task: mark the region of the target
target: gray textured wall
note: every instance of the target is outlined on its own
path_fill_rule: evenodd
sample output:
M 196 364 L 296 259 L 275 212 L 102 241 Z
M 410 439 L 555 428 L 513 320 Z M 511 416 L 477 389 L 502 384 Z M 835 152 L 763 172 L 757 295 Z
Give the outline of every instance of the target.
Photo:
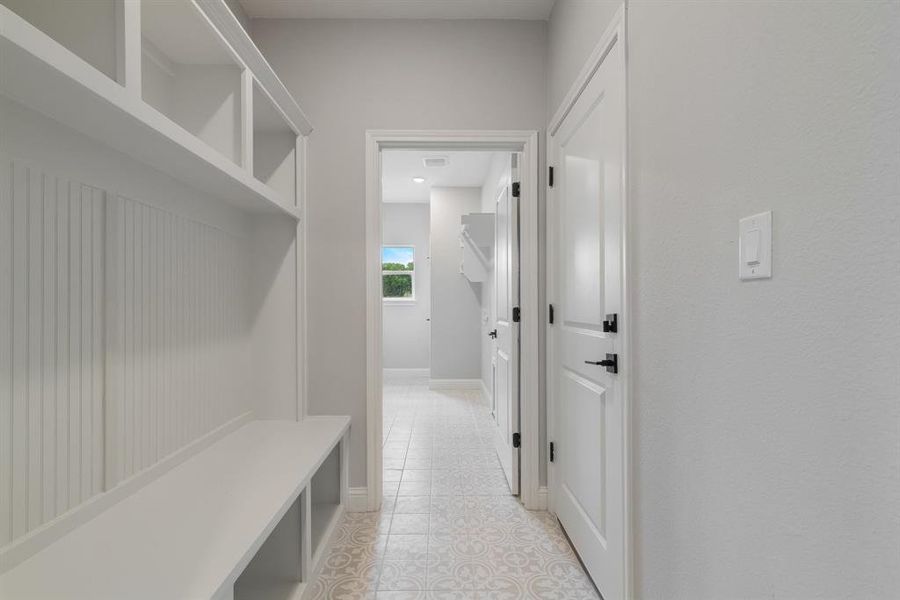
M 461 254 L 459 238 L 461 215 L 480 211 L 481 199 L 481 188 L 436 187 L 431 189 L 431 244 L 432 268 L 431 379 L 480 379 L 481 362 L 480 305 L 481 284 L 470 283 L 459 271 Z
M 430 364 L 430 329 L 428 321 L 431 297 L 431 271 L 429 259 L 430 209 L 427 203 L 383 203 L 382 208 L 383 244 L 413 245 L 415 249 L 415 303 L 393 303 L 385 301 L 383 311 L 383 368 L 416 369 L 428 369 Z
M 309 407 L 312 413 L 350 414 L 352 418 L 351 486 L 365 486 L 366 419 L 364 190 L 365 164 L 364 138 L 366 129 L 544 129 L 546 117 L 546 81 L 544 65 L 546 50 L 546 23 L 521 21 L 253 20 L 253 38 L 316 127 L 309 141 L 308 274 Z

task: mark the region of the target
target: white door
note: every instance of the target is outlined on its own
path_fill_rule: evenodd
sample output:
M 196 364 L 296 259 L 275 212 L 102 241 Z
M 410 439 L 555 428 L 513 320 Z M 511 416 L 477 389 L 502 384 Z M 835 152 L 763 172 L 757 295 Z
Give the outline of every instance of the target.
M 513 313 L 518 311 L 519 292 L 518 241 L 518 198 L 513 195 L 513 182 L 518 181 L 517 154 L 511 154 L 510 179 L 499 192 L 496 204 L 495 227 L 495 255 L 494 266 L 495 296 L 494 393 L 494 402 L 496 431 L 495 440 L 499 459 L 513 494 L 519 494 L 519 447 L 513 442 L 519 431 L 519 324 Z
M 551 335 L 552 450 L 551 477 L 552 507 L 605 600 L 619 600 L 625 595 L 625 416 L 622 388 L 624 362 L 622 342 L 623 274 L 623 170 L 625 126 L 624 71 L 621 43 L 615 43 L 551 139 L 554 181 L 549 202 L 553 229 L 551 276 L 554 280 L 551 301 L 554 313 Z

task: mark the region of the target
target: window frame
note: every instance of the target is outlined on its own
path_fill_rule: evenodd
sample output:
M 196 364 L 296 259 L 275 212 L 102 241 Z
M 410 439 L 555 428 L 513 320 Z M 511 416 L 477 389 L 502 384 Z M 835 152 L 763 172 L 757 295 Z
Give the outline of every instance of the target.
M 381 256 L 382 268 L 382 299 L 384 303 L 399 304 L 414 304 L 416 301 L 416 280 L 415 275 L 416 253 L 416 246 L 413 244 L 389 244 L 383 243 Z M 409 248 L 412 252 L 412 256 L 413 270 L 384 270 L 384 250 L 387 248 Z M 384 296 L 384 288 L 383 279 L 385 275 L 409 275 L 411 279 L 411 295 L 407 297 L 388 297 Z

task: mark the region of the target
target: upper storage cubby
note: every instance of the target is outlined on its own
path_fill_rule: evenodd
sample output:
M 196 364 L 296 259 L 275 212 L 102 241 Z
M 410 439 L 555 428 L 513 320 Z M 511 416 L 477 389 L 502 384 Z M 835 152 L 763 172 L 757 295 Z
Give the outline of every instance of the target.
M 145 0 L 141 6 L 142 62 L 142 94 L 144 101 L 235 163 L 239 163 L 241 155 L 241 67 L 216 31 L 211 28 L 202 13 L 192 2 L 185 0 L 173 1 Z
M 303 172 L 297 136 L 306 136 L 313 130 L 304 113 L 223 0 L 0 0 L 0 96 L 22 105 L 213 197 L 248 212 L 282 214 L 298 220 L 297 179 Z M 258 109 L 252 110 L 254 95 L 258 98 Z
M 285 203 L 292 206 L 296 204 L 297 142 L 297 135 L 287 122 L 284 116 L 261 87 L 254 81 L 252 104 L 253 124 L 253 173 L 258 180 L 270 187 L 282 198 Z
M 116 79 L 117 67 L 117 23 L 116 0 L 0 0 L 0 4 L 5 6 L 111 79 Z

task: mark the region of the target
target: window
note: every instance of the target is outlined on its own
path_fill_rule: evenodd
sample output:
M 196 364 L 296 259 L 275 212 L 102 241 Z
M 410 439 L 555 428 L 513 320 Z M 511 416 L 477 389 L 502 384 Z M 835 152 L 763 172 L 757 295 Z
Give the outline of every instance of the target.
M 415 296 L 414 256 L 415 251 L 413 246 L 391 246 L 385 245 L 382 250 L 383 290 L 383 296 L 385 300 L 414 300 Z

